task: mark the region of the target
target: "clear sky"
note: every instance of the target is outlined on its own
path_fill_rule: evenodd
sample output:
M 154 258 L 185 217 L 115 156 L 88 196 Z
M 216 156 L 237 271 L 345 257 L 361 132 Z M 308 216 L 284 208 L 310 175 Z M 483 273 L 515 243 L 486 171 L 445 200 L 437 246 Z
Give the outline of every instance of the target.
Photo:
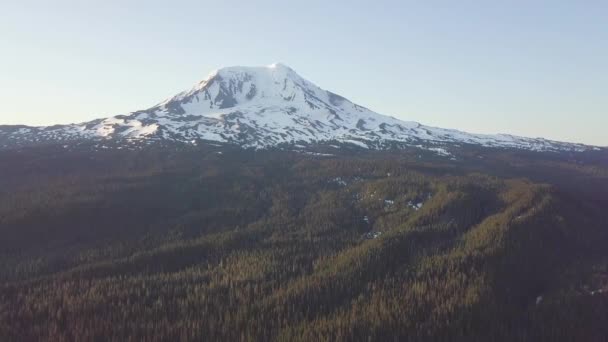
M 482 133 L 507 133 L 608 146 L 608 1 L 587 0 L 431 1 L 319 1 L 216 0 L 212 1 L 44 0 L 0 0 L 0 124 L 45 124 L 79 122 L 95 118 L 121 114 L 149 107 L 191 86 L 219 67 L 235 65 L 265 65 L 280 61 L 321 87 L 338 93 L 377 112 L 430 125 Z

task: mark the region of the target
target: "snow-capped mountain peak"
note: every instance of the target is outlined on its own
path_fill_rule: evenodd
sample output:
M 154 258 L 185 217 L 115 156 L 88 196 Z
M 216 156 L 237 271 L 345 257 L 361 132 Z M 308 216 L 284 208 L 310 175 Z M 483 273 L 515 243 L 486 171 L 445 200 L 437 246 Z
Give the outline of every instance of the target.
M 453 143 L 539 150 L 585 150 L 587 146 L 503 135 L 481 135 L 425 126 L 415 122 L 403 121 L 377 113 L 356 104 L 337 94 L 324 90 L 300 76 L 292 69 L 280 62 L 265 67 L 226 67 L 213 72 L 194 87 L 145 110 L 80 124 L 46 127 L 0 127 L 0 146 L 41 142 L 68 141 L 87 139 L 102 139 L 138 141 L 165 140 L 189 142 L 194 141 L 210 141 L 235 144 L 248 148 L 264 148 L 285 144 L 301 144 L 333 141 L 353 144 L 367 148 L 382 148 L 399 145 L 440 145 Z

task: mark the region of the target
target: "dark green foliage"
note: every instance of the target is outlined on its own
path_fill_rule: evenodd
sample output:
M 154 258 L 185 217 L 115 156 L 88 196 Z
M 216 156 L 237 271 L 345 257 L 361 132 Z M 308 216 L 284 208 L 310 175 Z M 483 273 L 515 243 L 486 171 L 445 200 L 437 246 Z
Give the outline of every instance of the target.
M 608 172 L 604 158 L 593 155 L 584 164 L 571 160 L 572 156 L 536 155 L 536 159 L 524 153 L 482 151 L 462 148 L 457 162 L 418 158 L 408 151 L 367 153 L 355 152 L 332 157 L 313 157 L 285 151 L 255 152 L 209 147 L 154 146 L 137 151 L 46 148 L 0 152 L 0 339 L 4 341 L 174 341 L 181 340 L 270 341 L 604 341 L 608 336 L 608 221 Z

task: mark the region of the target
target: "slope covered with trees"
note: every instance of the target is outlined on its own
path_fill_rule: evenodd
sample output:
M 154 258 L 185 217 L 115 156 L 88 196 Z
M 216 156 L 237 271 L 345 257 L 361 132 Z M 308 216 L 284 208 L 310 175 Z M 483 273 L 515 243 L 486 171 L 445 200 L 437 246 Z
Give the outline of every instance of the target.
M 130 341 L 220 340 L 233 341 L 374 341 L 397 340 L 424 341 L 604 341 L 608 335 L 608 180 L 608 160 L 604 154 L 543 154 L 462 147 L 451 160 L 410 150 L 385 152 L 345 151 L 330 154 L 321 146 L 315 155 L 290 151 L 250 151 L 220 147 L 151 146 L 137 151 L 49 146 L 0 153 L 0 341 L 78 341 L 101 340 Z

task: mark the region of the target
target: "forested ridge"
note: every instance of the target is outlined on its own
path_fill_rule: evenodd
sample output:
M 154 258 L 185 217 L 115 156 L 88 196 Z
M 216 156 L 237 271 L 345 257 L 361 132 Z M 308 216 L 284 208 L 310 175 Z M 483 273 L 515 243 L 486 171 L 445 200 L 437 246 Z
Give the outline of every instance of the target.
M 582 154 L 536 153 L 461 147 L 453 160 L 413 150 L 374 152 L 352 150 L 337 153 L 321 146 L 316 154 L 277 150 L 256 151 L 214 146 L 151 146 L 136 150 L 48 147 L 0 151 L 0 341 L 480 341 L 605 341 L 608 337 L 608 162 L 605 152 Z

